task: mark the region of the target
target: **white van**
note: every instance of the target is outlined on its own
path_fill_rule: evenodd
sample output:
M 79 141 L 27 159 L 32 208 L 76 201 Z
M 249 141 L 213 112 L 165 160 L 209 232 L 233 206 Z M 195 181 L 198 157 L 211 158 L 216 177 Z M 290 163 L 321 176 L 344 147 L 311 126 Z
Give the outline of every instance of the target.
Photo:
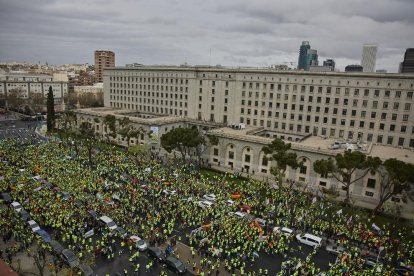
M 305 233 L 307 234 L 300 234 L 296 235 L 297 240 L 302 243 L 308 245 L 312 246 L 313 247 L 320 247 L 321 245 L 322 238 L 316 236 L 311 234 Z
M 113 220 L 107 216 L 103 216 L 98 219 L 103 222 L 110 230 L 114 230 L 118 227 L 117 226 Z

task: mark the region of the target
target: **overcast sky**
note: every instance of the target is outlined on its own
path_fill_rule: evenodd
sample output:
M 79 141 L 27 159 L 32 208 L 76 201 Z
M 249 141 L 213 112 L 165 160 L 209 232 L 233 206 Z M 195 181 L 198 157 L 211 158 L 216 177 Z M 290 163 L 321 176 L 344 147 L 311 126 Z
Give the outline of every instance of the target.
M 274 64 L 297 64 L 299 47 L 303 40 L 310 40 L 311 47 L 318 50 L 320 65 L 325 58 L 334 58 L 341 71 L 347 64 L 360 64 L 363 43 L 378 43 L 377 68 L 396 72 L 407 48 L 414 47 L 414 0 L 168 0 L 0 0 L 0 61 L 48 62 L 52 64 L 77 63 L 93 63 L 93 51 L 99 49 L 108 49 L 116 52 L 116 65 L 121 66 L 126 63 L 161 64 L 179 65 L 186 62 L 192 65 L 203 64 L 233 66 L 268 66 Z

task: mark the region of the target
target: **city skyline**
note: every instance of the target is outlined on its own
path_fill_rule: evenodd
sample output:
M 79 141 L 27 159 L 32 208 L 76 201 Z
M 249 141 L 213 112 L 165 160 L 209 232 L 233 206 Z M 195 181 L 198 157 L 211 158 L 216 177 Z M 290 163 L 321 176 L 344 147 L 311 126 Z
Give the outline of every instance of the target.
M 146 64 L 193 64 L 236 66 L 268 66 L 276 64 L 285 64 L 296 67 L 298 59 L 298 48 L 303 40 L 309 40 L 313 48 L 317 49 L 320 60 L 331 58 L 335 60 L 337 68 L 342 71 L 347 64 L 360 64 L 362 45 L 366 43 L 374 43 L 378 45 L 378 51 L 376 68 L 396 73 L 406 50 L 414 45 L 414 21 L 410 13 L 414 8 L 414 2 L 403 0 L 396 1 L 386 0 L 378 0 L 374 8 L 366 9 L 371 3 L 366 0 L 354 0 L 350 3 L 322 0 L 310 3 L 303 1 L 227 1 L 223 3 L 216 1 L 184 1 L 176 2 L 156 1 L 146 2 L 125 0 L 113 3 L 107 0 L 75 1 L 69 3 L 65 1 L 37 0 L 30 7 L 23 0 L 11 1 L 0 0 L 0 61 L 48 62 L 49 64 L 86 63 L 93 64 L 93 52 L 98 49 L 114 51 L 117 56 L 117 67 L 134 62 Z

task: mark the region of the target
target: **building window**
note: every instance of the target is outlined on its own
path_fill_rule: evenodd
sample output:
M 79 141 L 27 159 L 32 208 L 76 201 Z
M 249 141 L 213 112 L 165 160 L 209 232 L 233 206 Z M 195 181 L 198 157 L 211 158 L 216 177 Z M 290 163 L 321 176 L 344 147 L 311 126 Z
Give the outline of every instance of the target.
M 300 169 L 300 174 L 306 174 L 307 172 L 307 166 L 301 166 Z
M 250 160 L 251 156 L 248 154 L 245 155 L 245 160 L 244 161 L 248 163 L 250 162 Z
M 227 152 L 229 153 L 228 156 L 229 159 L 234 159 L 234 152 L 232 151 Z
M 376 181 L 377 180 L 369 178 L 367 182 L 367 187 L 370 188 L 375 189 Z
M 215 147 L 213 152 L 214 156 L 218 156 L 219 152 L 219 149 L 216 148 Z
M 403 146 L 404 145 L 404 141 L 405 139 L 401 137 L 400 137 L 398 141 L 398 146 Z

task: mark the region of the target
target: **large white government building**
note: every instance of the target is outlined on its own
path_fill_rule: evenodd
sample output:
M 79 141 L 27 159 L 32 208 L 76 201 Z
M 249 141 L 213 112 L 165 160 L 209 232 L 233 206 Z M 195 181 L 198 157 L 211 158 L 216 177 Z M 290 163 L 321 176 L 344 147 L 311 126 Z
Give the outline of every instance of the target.
M 396 74 L 376 74 L 354 73 L 282 71 L 267 69 L 235 69 L 216 67 L 187 67 L 141 66 L 142 67 L 114 68 L 106 69 L 104 73 L 104 106 L 126 109 L 148 114 L 178 116 L 220 123 L 243 123 L 248 126 L 261 127 L 267 130 L 285 133 L 287 135 L 308 135 L 347 139 L 352 141 L 367 142 L 406 148 L 414 148 L 414 75 Z
M 142 135 L 137 139 L 131 139 L 130 144 L 150 144 L 153 150 L 161 151 L 159 137 L 176 127 L 196 127 L 219 138 L 219 145 L 209 146 L 203 156 L 211 165 L 225 169 L 248 173 L 262 179 L 272 179 L 270 168 L 273 162 L 266 159 L 262 148 L 277 137 L 291 143 L 293 149 L 304 166 L 295 170 L 289 168 L 286 172 L 286 179 L 307 184 L 315 188 L 334 188 L 345 194 L 337 180 L 320 175 L 313 171 L 313 165 L 316 160 L 330 158 L 346 150 L 357 150 L 384 160 L 392 157 L 414 164 L 414 112 L 413 105 L 414 75 L 394 74 L 281 71 L 269 69 L 206 67 L 138 66 L 104 69 L 104 108 L 77 110 L 78 124 L 85 120 L 90 122 L 104 138 L 108 132 L 103 119 L 108 114 L 115 115 L 118 120 L 128 115 L 134 127 L 141 128 L 152 136 Z M 372 170 L 351 187 L 352 198 L 372 207 L 379 198 L 380 173 Z M 402 204 L 407 211 L 414 212 L 414 204 L 410 201 Z M 114 142 L 126 145 L 126 141 L 118 135 Z M 358 177 L 361 172 L 357 172 L 354 177 Z M 393 201 L 401 201 L 396 196 Z

